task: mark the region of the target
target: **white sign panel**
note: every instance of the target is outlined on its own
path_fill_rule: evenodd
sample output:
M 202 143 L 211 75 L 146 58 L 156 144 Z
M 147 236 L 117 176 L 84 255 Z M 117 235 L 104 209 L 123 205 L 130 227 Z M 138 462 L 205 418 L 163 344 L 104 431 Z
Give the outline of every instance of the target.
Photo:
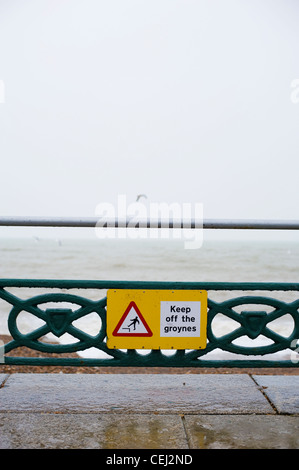
M 201 302 L 197 301 L 161 301 L 160 306 L 160 337 L 199 337 L 200 335 Z

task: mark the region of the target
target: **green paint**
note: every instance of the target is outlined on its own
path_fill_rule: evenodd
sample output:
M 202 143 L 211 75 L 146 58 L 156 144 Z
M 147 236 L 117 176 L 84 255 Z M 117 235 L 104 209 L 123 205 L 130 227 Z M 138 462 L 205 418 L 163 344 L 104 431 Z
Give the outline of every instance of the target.
M 278 361 L 263 360 L 263 355 L 283 351 L 291 351 L 291 342 L 299 337 L 299 298 L 289 303 L 266 296 L 255 295 L 255 291 L 299 291 L 299 283 L 226 283 L 172 282 L 111 281 L 51 280 L 17 279 L 1 279 L 0 284 L 0 297 L 12 306 L 8 319 L 8 328 L 13 339 L 5 345 L 5 353 L 14 352 L 15 356 L 5 356 L 5 364 L 18 365 L 40 365 L 138 367 L 262 367 L 294 367 L 299 366 L 290 360 Z M 208 341 L 207 348 L 203 350 L 178 350 L 171 356 L 165 356 L 159 349 L 142 356 L 135 350 L 124 351 L 115 349 L 111 350 L 106 347 L 106 292 L 108 288 L 121 289 L 167 289 L 208 290 L 208 318 L 207 333 Z M 108 354 L 107 358 L 97 359 L 70 358 L 64 357 L 30 358 L 16 356 L 21 345 L 44 353 L 68 353 L 95 348 Z M 73 322 L 91 313 L 95 312 L 99 317 L 101 326 L 96 336 L 91 336 L 74 326 Z M 291 315 L 294 322 L 293 330 L 288 339 L 272 331 L 267 325 L 272 321 L 286 315 Z M 42 326 L 26 334 L 20 332 L 18 326 L 18 315 L 25 310 L 45 322 Z M 237 328 L 228 334 L 218 337 L 213 332 L 213 320 L 219 313 L 237 322 Z M 13 287 L 45 288 L 49 292 L 24 300 L 8 291 Z M 239 346 L 233 342 L 244 335 L 253 340 L 261 334 L 272 340 L 272 344 L 257 347 Z M 224 360 L 218 361 L 205 359 L 206 354 L 216 349 L 242 355 L 245 359 Z M 213 291 L 246 291 L 251 293 L 220 302 L 213 301 L 210 297 Z M 67 332 L 75 341 L 65 344 L 52 344 L 42 341 L 43 336 L 51 332 L 58 338 Z M 96 301 L 64 291 L 71 289 L 98 289 L 100 300 Z M 248 311 L 245 305 L 268 306 L 273 308 L 269 314 L 262 310 Z M 72 304 L 73 308 L 58 308 L 63 301 Z M 240 314 L 234 309 L 239 306 L 245 306 L 244 310 Z M 59 293 L 50 292 L 54 288 L 64 290 Z M 246 360 L 246 356 L 256 356 L 255 360 Z M 51 303 L 51 308 L 46 308 L 47 303 Z M 57 304 L 57 308 L 52 307 L 53 303 Z

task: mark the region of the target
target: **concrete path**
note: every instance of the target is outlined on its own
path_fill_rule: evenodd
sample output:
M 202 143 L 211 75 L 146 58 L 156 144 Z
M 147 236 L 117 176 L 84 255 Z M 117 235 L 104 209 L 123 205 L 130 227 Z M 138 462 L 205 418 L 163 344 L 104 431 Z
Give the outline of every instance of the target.
M 9 449 L 156 449 L 299 449 L 299 376 L 253 375 L 241 374 L 52 374 L 0 374 L 0 449 Z

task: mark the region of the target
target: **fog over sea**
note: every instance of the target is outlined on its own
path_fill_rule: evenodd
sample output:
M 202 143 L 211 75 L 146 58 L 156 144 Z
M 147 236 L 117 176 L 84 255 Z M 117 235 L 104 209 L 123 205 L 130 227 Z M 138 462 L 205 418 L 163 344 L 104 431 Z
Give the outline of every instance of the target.
M 182 281 L 271 282 L 299 282 L 299 241 L 285 237 L 281 239 L 275 238 L 267 240 L 245 239 L 232 240 L 210 239 L 204 241 L 200 249 L 185 249 L 184 239 L 129 239 L 100 239 L 95 236 L 87 238 L 52 238 L 28 236 L 23 238 L 0 238 L 0 278 L 41 279 L 119 280 L 146 281 Z M 32 331 L 40 325 L 40 320 L 27 313 L 19 314 L 18 328 L 22 332 Z M 284 319 L 273 322 L 273 330 L 287 337 L 293 330 L 293 318 L 289 315 Z M 8 334 L 7 319 L 11 306 L 0 299 L 0 334 Z M 240 325 L 220 315 L 216 330 L 220 337 Z M 82 319 L 80 327 L 90 334 L 96 335 L 99 326 L 91 313 L 88 318 Z M 12 288 L 8 290 L 23 298 L 44 293 L 44 289 L 20 289 Z M 208 294 L 213 300 L 220 301 L 230 297 L 237 297 L 245 294 L 238 292 L 212 292 Z M 288 301 L 296 300 L 297 294 L 293 292 L 271 292 L 266 295 Z M 255 341 L 245 337 L 236 344 L 250 344 L 261 345 L 270 344 L 270 340 L 260 335 Z M 89 291 L 85 293 L 90 299 L 105 298 L 105 291 Z M 92 349 L 79 354 L 84 357 L 102 357 L 99 351 Z M 209 354 L 217 358 L 232 356 L 232 353 L 215 351 Z M 272 359 L 290 359 L 290 352 L 271 355 Z M 65 343 L 72 342 L 66 333 L 58 340 Z M 73 292 L 83 296 L 85 291 Z M 259 310 L 259 306 L 255 305 L 255 310 Z M 49 334 L 49 340 L 54 338 Z

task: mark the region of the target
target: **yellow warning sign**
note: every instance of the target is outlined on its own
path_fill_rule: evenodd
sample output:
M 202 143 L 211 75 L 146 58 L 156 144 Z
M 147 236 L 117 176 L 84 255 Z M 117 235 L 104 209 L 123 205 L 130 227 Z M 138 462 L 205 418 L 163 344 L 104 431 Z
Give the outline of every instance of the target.
M 207 292 L 191 290 L 153 290 L 109 289 L 107 295 L 107 348 L 128 349 L 202 349 L 206 347 L 207 337 Z

